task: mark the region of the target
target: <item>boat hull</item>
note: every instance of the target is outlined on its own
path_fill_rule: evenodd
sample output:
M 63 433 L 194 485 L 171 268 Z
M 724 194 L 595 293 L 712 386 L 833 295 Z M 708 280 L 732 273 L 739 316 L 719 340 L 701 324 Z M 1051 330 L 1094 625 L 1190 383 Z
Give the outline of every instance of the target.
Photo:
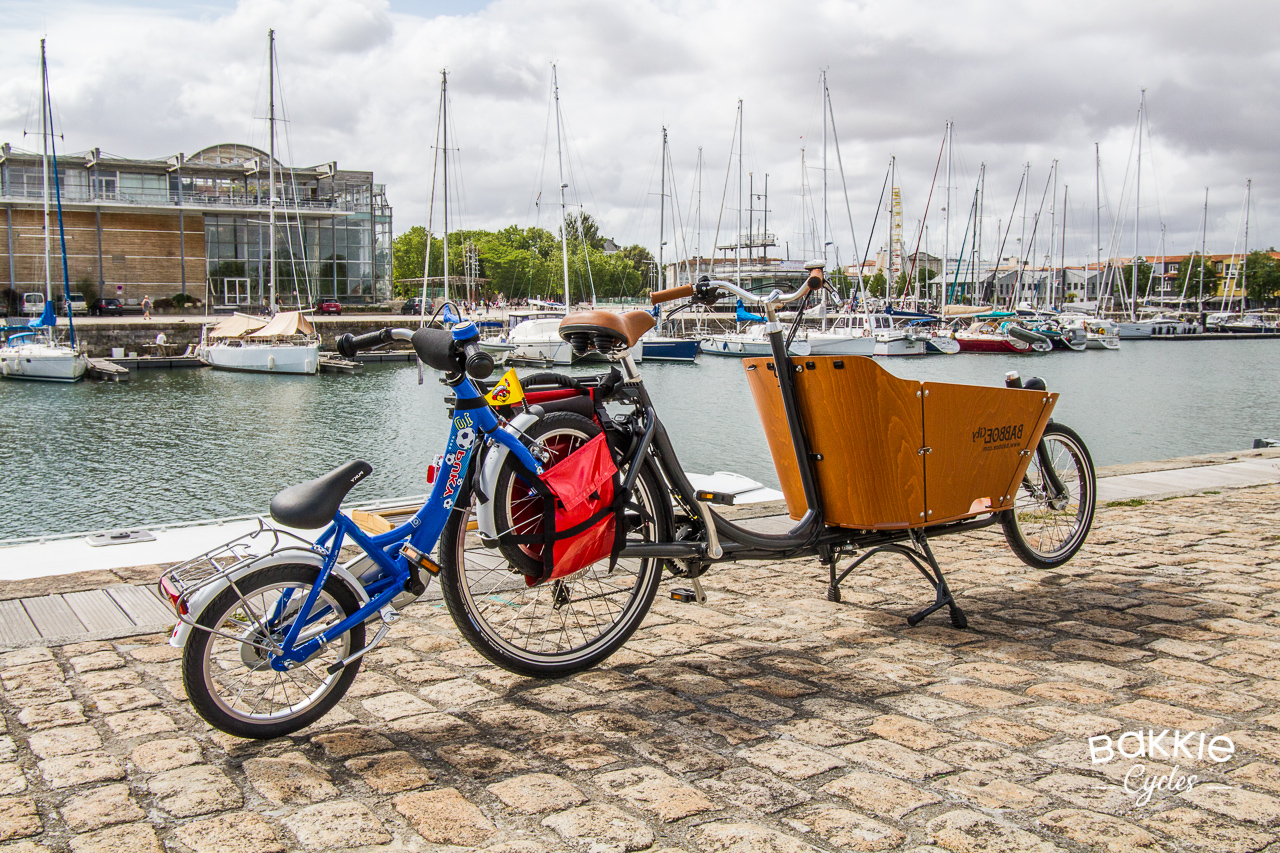
M 0 348 L 0 377 L 38 381 L 72 383 L 82 379 L 87 369 L 87 359 L 82 353 L 78 353 L 68 347 L 50 347 L 25 346 Z
M 232 371 L 294 375 L 313 375 L 318 372 L 319 358 L 319 344 L 305 346 L 295 345 L 259 345 L 231 346 L 214 343 L 203 345 L 195 353 L 202 362 L 215 369 Z
M 934 335 L 925 340 L 926 354 L 954 354 L 960 352 L 961 348 L 959 344 L 953 337 L 938 335 Z
M 644 360 L 654 361 L 694 362 L 700 351 L 700 342 L 695 339 L 663 338 L 645 338 L 641 340 Z
M 880 354 L 877 340 L 874 336 L 846 335 L 810 332 L 807 338 L 811 354 L 829 356 L 872 356 Z
M 1028 342 L 1003 336 L 971 335 L 961 332 L 955 336 L 961 352 L 998 353 L 1011 353 L 1020 354 L 1032 352 L 1032 345 Z

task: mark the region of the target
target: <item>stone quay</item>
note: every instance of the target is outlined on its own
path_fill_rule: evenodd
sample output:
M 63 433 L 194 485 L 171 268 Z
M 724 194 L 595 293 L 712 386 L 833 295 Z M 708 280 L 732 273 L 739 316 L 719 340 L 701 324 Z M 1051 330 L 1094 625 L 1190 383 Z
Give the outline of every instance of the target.
M 412 604 L 383 647 L 370 654 L 350 693 L 325 719 L 295 735 L 264 743 L 234 739 L 211 729 L 190 710 L 181 687 L 179 654 L 160 632 L 0 649 L 0 851 L 138 851 L 433 850 L 796 853 L 803 851 L 1248 851 L 1275 850 L 1280 827 L 1280 598 L 1280 484 L 1100 505 L 1092 534 L 1079 556 L 1055 572 L 1031 570 L 1013 557 L 996 528 L 934 541 L 935 550 L 970 618 L 969 630 L 953 630 L 943 612 L 912 629 L 904 621 L 931 593 L 908 564 L 880 555 L 845 585 L 843 603 L 827 602 L 824 570 L 815 560 L 726 564 L 706 574 L 704 606 L 669 600 L 669 580 L 644 625 L 620 652 L 594 670 L 550 682 L 518 677 L 490 665 L 463 642 L 438 598 Z M 1231 744 L 1227 761 L 1168 753 L 1175 730 Z M 27 581 L 0 591 L 10 601 L 34 589 Z

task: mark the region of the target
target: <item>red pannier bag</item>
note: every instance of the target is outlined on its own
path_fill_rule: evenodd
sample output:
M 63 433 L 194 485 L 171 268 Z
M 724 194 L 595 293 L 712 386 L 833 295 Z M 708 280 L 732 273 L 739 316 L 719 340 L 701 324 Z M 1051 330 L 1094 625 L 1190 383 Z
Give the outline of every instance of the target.
M 534 488 L 543 498 L 543 515 L 542 530 L 519 538 L 541 543 L 529 548 L 530 555 L 543 562 L 541 577 L 526 576 L 526 583 L 531 586 L 547 580 L 564 577 L 607 557 L 615 559 L 622 546 L 622 527 L 617 520 L 621 507 L 615 499 L 619 494 L 618 472 L 603 433 L 590 440 L 546 471 Z M 547 526 L 548 514 L 552 523 Z

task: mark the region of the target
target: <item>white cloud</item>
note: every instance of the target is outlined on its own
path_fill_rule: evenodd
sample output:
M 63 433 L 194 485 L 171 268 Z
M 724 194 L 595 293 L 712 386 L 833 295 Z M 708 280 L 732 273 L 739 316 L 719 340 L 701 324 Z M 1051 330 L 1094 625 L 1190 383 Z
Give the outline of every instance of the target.
M 953 212 L 966 212 L 980 162 L 986 162 L 987 235 L 1008 215 L 1024 162 L 1031 161 L 1033 209 L 1055 158 L 1070 189 L 1068 255 L 1092 255 L 1094 142 L 1101 142 L 1107 193 L 1115 205 L 1127 164 L 1139 89 L 1146 86 L 1153 138 L 1143 176 L 1143 252 L 1156 254 L 1160 219 L 1166 222 L 1168 250 L 1183 253 L 1197 241 L 1204 187 L 1211 187 L 1210 251 L 1230 251 L 1246 177 L 1255 179 L 1251 245 L 1280 243 L 1274 143 L 1280 124 L 1274 97 L 1280 41 L 1267 2 L 1226 2 L 1207 15 L 1200 3 L 1170 2 L 1153 15 L 1147 3 L 1093 1 L 1071 4 L 959 2 L 777 4 L 758 0 L 635 0 L 626 4 L 568 0 L 498 0 L 478 9 L 353 0 L 245 0 L 232 8 L 75 2 L 15 3 L 0 31 L 8 50 L 0 57 L 0 138 L 20 146 L 38 79 L 38 39 L 48 34 L 54 94 L 68 151 L 98 147 L 124 156 L 159 157 L 230 140 L 264 144 L 266 29 L 276 29 L 293 161 L 305 165 L 336 159 L 345 167 L 370 169 L 387 184 L 399 231 L 425 220 L 441 67 L 448 69 L 463 192 L 451 220 L 474 228 L 529 223 L 541 169 L 546 199 L 555 194 L 554 141 L 545 161 L 551 61 L 559 62 L 563 110 L 569 130 L 574 191 L 619 241 L 657 245 L 657 160 L 661 125 L 669 127 L 681 206 L 688 207 L 697 148 L 702 146 L 704 229 L 714 228 L 737 99 L 745 100 L 747 164 L 759 186 L 769 174 L 771 228 L 800 255 L 800 146 L 807 148 L 809 186 L 818 190 L 822 124 L 817 69 L 827 67 L 856 227 L 865 241 L 889 156 L 898 157 L 908 230 L 921 218 L 946 119 L 957 122 Z M 831 188 L 833 227 L 845 261 L 853 255 L 837 175 Z M 939 186 L 930 217 L 931 241 L 938 235 Z

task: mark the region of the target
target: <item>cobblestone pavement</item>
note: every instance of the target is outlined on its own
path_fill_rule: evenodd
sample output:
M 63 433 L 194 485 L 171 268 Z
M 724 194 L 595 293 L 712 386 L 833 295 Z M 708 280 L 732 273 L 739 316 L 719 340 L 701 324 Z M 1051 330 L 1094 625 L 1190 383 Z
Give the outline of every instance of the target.
M 828 603 L 821 568 L 812 561 L 720 567 L 708 574 L 706 606 L 660 601 L 633 640 L 603 667 L 559 681 L 524 680 L 488 665 L 462 642 L 444 610 L 425 601 L 410 608 L 388 644 L 372 654 L 343 704 L 313 729 L 272 742 L 242 742 L 210 730 L 184 703 L 176 651 L 155 636 L 0 652 L 3 722 L 0 750 L 0 851 L 272 851 L 307 849 L 435 850 L 449 844 L 498 851 L 808 851 L 812 850 L 1113 851 L 1280 849 L 1280 631 L 1280 486 L 1101 510 L 1088 546 L 1059 572 L 1029 571 L 1011 555 L 995 529 L 934 542 L 970 617 L 970 630 L 952 630 L 943 614 L 912 630 L 902 618 L 931 596 L 909 565 L 885 556 L 847 584 L 843 604 Z M 1193 760 L 1170 755 L 1172 735 L 1158 739 L 1153 758 L 1091 763 L 1090 737 L 1163 729 L 1192 732 Z M 1221 764 L 1198 750 L 1200 733 L 1228 738 L 1235 751 Z M 1171 776 L 1178 783 L 1143 800 L 1139 782 Z

